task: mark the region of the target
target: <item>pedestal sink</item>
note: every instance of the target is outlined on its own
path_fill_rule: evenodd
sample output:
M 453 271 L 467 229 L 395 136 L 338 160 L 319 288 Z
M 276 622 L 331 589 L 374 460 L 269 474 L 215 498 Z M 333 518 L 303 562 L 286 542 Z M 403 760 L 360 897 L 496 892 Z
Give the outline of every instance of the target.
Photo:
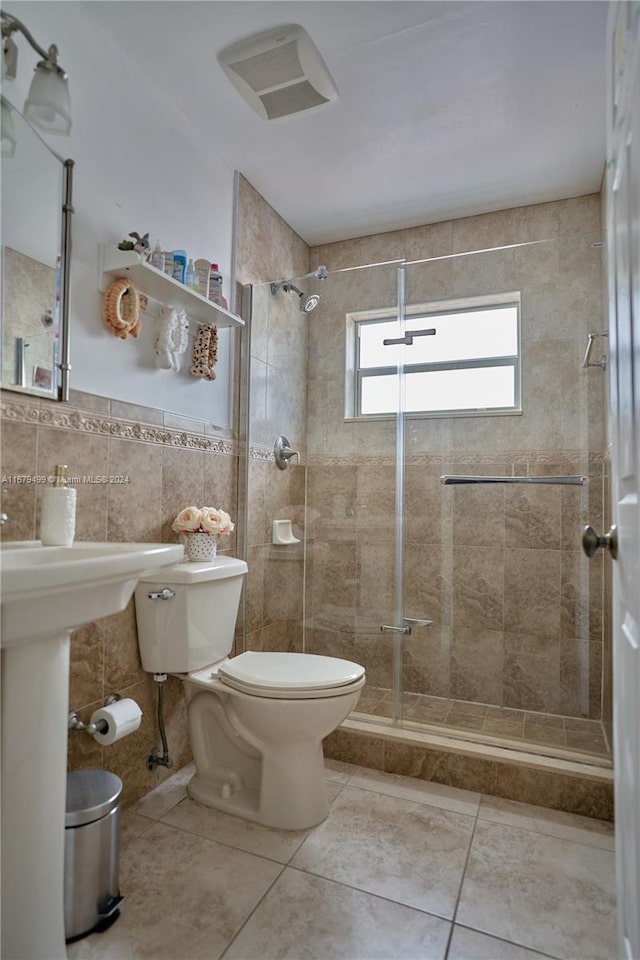
M 77 543 L 70 547 L 43 547 L 38 541 L 4 544 L 1 549 L 2 687 L 2 956 L 12 960 L 62 960 L 66 958 L 63 905 L 64 841 L 70 632 L 82 624 L 125 609 L 141 574 L 182 560 L 182 546 L 147 543 Z

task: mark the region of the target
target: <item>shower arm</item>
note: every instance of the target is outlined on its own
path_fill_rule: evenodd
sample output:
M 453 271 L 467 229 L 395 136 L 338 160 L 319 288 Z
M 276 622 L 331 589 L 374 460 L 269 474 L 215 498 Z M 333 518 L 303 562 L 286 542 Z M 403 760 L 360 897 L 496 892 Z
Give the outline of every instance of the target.
M 280 289 L 290 286 L 299 281 L 313 278 L 322 280 L 328 278 L 328 272 L 326 266 L 319 266 L 316 270 L 301 276 L 295 277 L 287 280 L 275 281 L 270 284 L 271 293 L 275 295 Z

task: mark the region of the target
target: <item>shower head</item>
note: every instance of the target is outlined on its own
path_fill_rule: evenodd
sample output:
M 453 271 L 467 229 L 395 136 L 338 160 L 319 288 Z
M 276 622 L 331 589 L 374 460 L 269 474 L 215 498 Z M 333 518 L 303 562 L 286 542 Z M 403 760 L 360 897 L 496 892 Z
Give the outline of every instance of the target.
M 302 312 L 309 313 L 315 309 L 320 300 L 320 296 L 317 294 L 310 294 L 302 297 L 300 303 L 300 309 Z
M 281 288 L 286 292 L 294 291 L 299 296 L 300 302 L 300 308 L 301 312 L 308 313 L 312 311 L 318 305 L 320 298 L 318 294 L 305 294 L 292 283 L 284 283 Z

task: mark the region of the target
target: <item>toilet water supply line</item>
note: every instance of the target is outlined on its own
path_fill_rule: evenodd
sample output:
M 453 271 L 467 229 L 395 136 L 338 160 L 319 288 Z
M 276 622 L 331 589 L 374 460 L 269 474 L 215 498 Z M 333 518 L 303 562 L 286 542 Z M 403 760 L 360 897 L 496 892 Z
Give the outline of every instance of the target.
M 153 770 L 157 766 L 163 766 L 169 769 L 173 766 L 173 760 L 169 757 L 168 745 L 165 728 L 163 712 L 164 694 L 164 684 L 167 679 L 167 673 L 153 673 L 153 679 L 157 685 L 157 713 L 158 725 L 162 742 L 163 752 L 161 756 L 158 747 L 153 748 L 150 753 L 147 760 L 147 766 L 149 770 Z

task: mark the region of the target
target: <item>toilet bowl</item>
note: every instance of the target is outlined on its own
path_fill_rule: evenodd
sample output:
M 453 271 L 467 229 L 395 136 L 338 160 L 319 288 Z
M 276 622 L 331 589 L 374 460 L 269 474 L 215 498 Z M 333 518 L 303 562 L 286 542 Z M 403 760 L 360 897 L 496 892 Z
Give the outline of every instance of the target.
M 135 595 L 139 643 L 143 669 L 152 673 L 177 673 L 183 681 L 188 710 L 188 725 L 196 772 L 186 789 L 191 797 L 207 805 L 268 826 L 289 829 L 305 829 L 322 821 L 328 813 L 322 742 L 355 707 L 365 682 L 364 667 L 351 661 L 302 653 L 248 652 L 229 658 L 246 564 L 233 558 L 217 557 L 209 563 L 182 563 L 140 580 Z
M 190 736 L 197 771 L 188 788 L 189 795 L 204 803 L 270 826 L 300 830 L 320 823 L 328 813 L 322 742 L 355 707 L 364 683 L 364 669 L 348 661 L 305 654 L 247 652 L 219 665 L 189 674 L 185 680 Z

